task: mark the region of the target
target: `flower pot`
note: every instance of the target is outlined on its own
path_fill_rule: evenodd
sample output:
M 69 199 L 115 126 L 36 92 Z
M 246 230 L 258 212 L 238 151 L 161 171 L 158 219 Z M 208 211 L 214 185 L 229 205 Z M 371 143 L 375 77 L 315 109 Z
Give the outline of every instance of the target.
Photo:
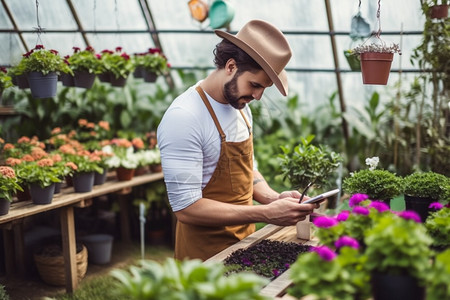
M 363 84 L 385 85 L 387 84 L 393 58 L 393 53 L 385 53 L 369 52 L 361 53 L 360 57 L 361 63 L 361 68 L 363 80 Z
M 0 198 L 0 216 L 5 215 L 9 213 L 10 206 L 10 202 L 9 200 L 4 198 Z
M 425 222 L 430 212 L 429 207 L 429 206 L 432 202 L 436 202 L 438 201 L 428 197 L 419 197 L 407 195 L 405 193 L 404 197 L 405 203 L 405 209 L 408 210 L 412 210 L 418 213 L 423 223 Z
M 234 17 L 234 8 L 228 1 L 220 0 L 214 0 L 210 6 L 209 11 L 210 27 L 213 29 L 224 28 L 229 26 Z
M 86 71 L 75 71 L 74 74 L 74 83 L 76 87 L 79 87 L 88 89 L 92 88 L 93 84 L 95 80 L 96 75 L 94 73 L 90 73 Z
M 155 173 L 162 172 L 162 165 L 160 164 L 154 164 L 150 165 L 150 168 L 151 172 Z
M 72 187 L 73 185 L 73 179 L 72 175 L 67 175 L 66 177 L 65 175 L 65 180 L 67 188 L 68 187 Z
M 28 185 L 21 185 L 23 191 L 21 191 L 17 190 L 16 193 L 17 200 L 18 202 L 22 201 L 26 201 L 31 199 L 31 197 Z
M 143 175 L 147 173 L 148 173 L 149 169 L 148 166 L 142 166 L 137 168 L 136 168 L 134 176 L 138 176 Z
M 131 180 L 134 176 L 135 169 L 128 169 L 123 167 L 120 167 L 116 168 L 116 174 L 118 181 L 127 181 Z
M 71 75 L 66 73 L 62 73 L 60 76 L 61 81 L 63 85 L 64 86 L 69 87 L 73 87 L 75 86 L 74 81 L 74 77 Z
M 96 172 L 80 172 L 74 174 L 72 179 L 73 183 L 74 191 L 77 193 L 83 193 L 92 191 L 94 183 L 95 173 Z
M 108 72 L 104 73 L 98 74 L 98 78 L 101 82 L 105 82 L 109 83 L 111 81 L 111 77 L 112 77 L 110 73 Z
M 137 78 L 143 78 L 144 76 L 144 67 L 142 66 L 137 66 L 134 71 L 133 74 L 134 77 Z
M 23 74 L 15 76 L 15 80 L 19 89 L 25 89 L 29 88 L 29 84 L 28 79 L 26 74 Z
M 361 63 L 357 55 L 353 54 L 348 50 L 344 50 L 344 55 L 352 71 L 360 71 L 361 69 Z
M 35 183 L 31 183 L 33 184 L 30 184 L 30 192 L 31 198 L 34 204 L 41 205 L 50 204 L 52 201 L 54 195 L 55 187 L 54 183 L 46 187 L 42 188 L 39 184 Z
M 158 75 L 154 72 L 144 71 L 143 76 L 145 82 L 156 82 Z
M 52 72 L 44 75 L 40 72 L 29 72 L 28 75 L 28 80 L 33 98 L 51 98 L 56 96 L 57 86 L 57 80 L 58 78 L 56 72 Z
M 417 300 L 425 300 L 425 288 L 419 286 L 416 279 L 408 275 L 393 275 L 377 273 L 373 273 L 371 277 L 371 281 L 373 297 L 374 300 L 396 300 L 400 299 Z
M 111 86 L 118 87 L 123 87 L 125 86 L 127 81 L 127 77 L 122 77 L 116 78 L 113 74 L 110 79 Z
M 446 4 L 442 5 L 436 5 L 431 7 L 430 17 L 434 19 L 444 19 L 448 17 L 448 5 Z
M 55 189 L 54 194 L 57 194 L 61 192 L 61 188 L 63 183 L 62 181 L 60 182 L 55 183 Z
M 86 246 L 88 250 L 88 259 L 90 263 L 97 264 L 106 264 L 110 262 L 111 258 L 113 242 L 113 236 L 106 234 L 94 234 L 90 235 L 79 238 Z
M 101 185 L 105 183 L 107 176 L 108 169 L 106 168 L 105 167 L 103 173 L 101 173 L 95 172 L 94 179 L 94 185 Z

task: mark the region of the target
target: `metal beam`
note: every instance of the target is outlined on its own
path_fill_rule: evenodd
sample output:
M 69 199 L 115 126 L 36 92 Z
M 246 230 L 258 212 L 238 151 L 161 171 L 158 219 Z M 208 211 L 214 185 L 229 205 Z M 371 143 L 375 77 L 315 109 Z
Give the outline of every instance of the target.
M 325 3 L 329 28 L 331 44 L 333 53 L 333 57 L 335 66 L 335 71 L 337 83 L 339 99 L 342 114 L 341 118 L 342 122 L 342 128 L 345 141 L 346 145 L 348 144 L 349 135 L 348 130 L 348 126 L 343 114 L 346 110 L 345 101 L 343 91 L 338 57 L 336 44 L 334 32 L 334 28 L 331 9 L 330 5 L 329 0 L 325 0 Z
M 90 44 L 82 25 L 77 13 L 77 12 L 71 0 L 66 0 L 67 3 L 74 18 L 78 28 L 77 32 L 80 32 L 86 45 L 86 46 L 90 46 Z
M 26 42 L 23 37 L 22 33 L 19 29 L 7 5 L 5 0 L 1 0 L 2 2 L 3 7 L 4 7 L 7 14 L 12 24 L 13 24 L 14 32 L 17 32 L 19 36 L 19 38 L 22 43 L 24 47 L 27 52 L 29 51 L 29 49 Z

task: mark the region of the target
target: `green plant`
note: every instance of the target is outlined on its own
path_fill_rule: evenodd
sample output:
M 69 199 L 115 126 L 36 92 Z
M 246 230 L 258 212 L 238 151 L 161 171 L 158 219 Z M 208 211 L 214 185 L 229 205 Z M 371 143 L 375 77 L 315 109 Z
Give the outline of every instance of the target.
M 319 187 L 327 182 L 332 174 L 342 161 L 341 155 L 333 151 L 329 150 L 326 146 L 322 145 L 316 146 L 311 143 L 315 136 L 311 135 L 301 139 L 301 144 L 295 146 L 292 150 L 285 146 L 281 146 L 283 153 L 278 155 L 283 176 L 289 180 L 291 184 L 297 188 L 304 188 L 311 182 Z
M 433 246 L 440 247 L 446 247 L 450 246 L 450 207 L 444 207 L 437 211 L 430 213 L 430 214 L 425 223 L 425 226 L 429 235 L 433 238 Z
M 116 78 L 122 77 L 127 78 L 130 73 L 133 69 L 133 63 L 130 57 L 127 53 L 123 52 L 121 47 L 116 47 L 115 51 L 107 50 L 103 50 L 100 57 L 100 64 L 99 73 L 103 73 L 108 72 L 112 73 Z
M 417 279 L 422 279 L 421 284 L 425 284 L 428 275 L 431 269 L 430 259 L 432 255 L 430 248 L 432 241 L 431 237 L 427 233 L 425 227 L 419 222 L 392 214 L 383 214 L 372 227 L 366 231 L 366 235 L 364 240 L 367 247 L 365 253 L 367 260 L 365 266 L 369 272 L 387 273 L 393 275 L 409 275 Z
M 370 52 L 387 53 L 397 53 L 401 54 L 401 51 L 398 44 L 396 44 L 386 45 L 383 41 L 379 40 L 381 41 L 377 43 L 363 44 L 359 45 L 354 48 L 353 48 L 352 52 L 358 54 Z
M 435 256 L 433 266 L 433 270 L 430 282 L 427 286 L 427 299 L 431 300 L 450 299 L 450 285 L 448 284 L 450 281 L 450 248 Z
M 124 138 L 116 138 L 111 140 L 110 144 L 103 147 L 102 151 L 113 154 L 113 155 L 106 160 L 106 164 L 107 164 L 109 168 L 115 168 L 122 167 L 126 168 L 131 169 L 137 168 L 139 164 L 139 156 L 135 152 L 132 143 L 128 140 Z
M 157 75 L 161 75 L 167 73 L 170 68 L 170 64 L 168 64 L 167 59 L 160 49 L 156 48 L 150 48 L 148 52 L 137 54 L 139 55 L 134 56 L 133 62 L 135 68 L 139 66 L 144 68 L 146 71 L 156 73 Z
M 8 294 L 5 289 L 5 286 L 4 285 L 0 285 L 0 300 L 9 300 L 10 298 Z
M 43 158 L 37 161 L 23 162 L 14 166 L 15 171 L 17 176 L 20 180 L 20 184 L 38 184 L 42 187 L 47 187 L 54 183 L 61 182 L 60 175 L 57 168 L 54 167 L 54 161 L 48 158 Z
M 19 191 L 23 191 L 22 187 L 19 184 L 19 180 L 17 177 L 13 168 L 6 166 L 0 166 L 0 198 L 6 199 L 7 200 L 12 201 L 12 195 L 14 195 L 19 189 Z
M 100 157 L 87 151 L 84 151 L 84 153 L 79 153 L 71 155 L 67 155 L 66 159 L 71 162 L 75 164 L 76 168 L 74 169 L 75 173 L 88 172 L 92 172 L 103 173 L 103 168 L 99 166 L 101 159 Z
M 67 58 L 70 68 L 74 71 L 83 71 L 95 74 L 99 72 L 99 68 L 100 62 L 98 57 L 96 56 L 95 51 L 92 47 L 88 46 L 85 50 L 81 50 L 77 47 L 73 47 L 74 53 Z
M 368 169 L 357 171 L 350 174 L 350 176 L 345 178 L 343 182 L 343 189 L 346 193 L 353 194 L 360 193 L 367 194 L 371 199 L 378 200 L 388 200 L 400 195 L 403 191 L 403 178 L 389 171 L 380 169 L 375 169 L 378 163 L 378 157 L 365 159 L 367 164 L 372 164 L 372 160 L 377 162 Z
M 59 54 L 57 50 L 46 50 L 43 45 L 36 45 L 36 47 L 30 51 L 23 55 L 21 63 L 23 66 L 25 72 L 41 72 L 44 76 L 51 72 L 62 73 L 60 72 L 72 74 L 71 70 L 64 60 Z
M 167 258 L 163 264 L 149 260 L 144 260 L 140 262 L 139 266 L 131 266 L 128 271 L 116 269 L 111 272 L 112 276 L 118 281 L 117 288 L 119 293 L 128 299 L 212 299 L 267 299 L 266 297 L 259 294 L 260 287 L 267 283 L 267 280 L 254 274 L 248 273 L 233 274 L 227 277 L 224 276 L 225 268 L 222 263 L 204 263 L 199 260 L 190 260 L 178 261 L 172 258 Z
M 12 79 L 9 75 L 8 72 L 5 67 L 0 67 L 0 94 L 6 89 L 14 85 L 12 83 Z
M 342 247 L 338 256 L 329 248 L 325 246 L 315 248 L 313 252 L 307 253 L 300 256 L 290 269 L 290 277 L 294 283 L 288 290 L 288 294 L 298 298 L 308 295 L 313 295 L 320 299 L 340 299 L 344 300 L 367 299 L 370 292 L 370 277 L 363 267 L 365 263 L 365 257 L 360 254 L 358 250 L 350 247 Z
M 443 175 L 431 171 L 427 172 L 416 172 L 404 177 L 404 192 L 406 195 L 419 197 L 430 198 L 436 200 L 444 199 L 443 198 L 445 191 L 450 185 L 450 178 Z

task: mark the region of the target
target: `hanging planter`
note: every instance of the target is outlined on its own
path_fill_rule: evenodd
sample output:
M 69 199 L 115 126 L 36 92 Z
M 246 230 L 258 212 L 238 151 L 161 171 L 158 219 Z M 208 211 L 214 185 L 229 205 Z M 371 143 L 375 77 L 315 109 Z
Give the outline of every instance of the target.
M 68 87 L 74 87 L 75 85 L 74 80 L 74 76 L 73 76 L 70 74 L 62 73 L 60 76 L 61 81 L 63 85 L 63 86 Z
M 121 87 L 125 86 L 128 77 L 130 73 L 134 70 L 134 66 L 132 61 L 129 56 L 126 52 L 122 52 L 122 47 L 116 47 L 115 51 L 107 50 L 103 50 L 100 56 L 98 72 L 100 73 L 99 77 L 100 81 L 108 81 L 112 84 L 110 85 L 116 87 Z M 105 77 L 107 73 L 109 78 Z
M 431 7 L 430 17 L 433 19 L 446 19 L 448 16 L 448 4 L 444 4 L 440 5 L 435 5 Z
M 357 55 L 351 50 L 344 50 L 344 55 L 352 71 L 360 71 L 361 69 L 361 64 L 358 55 Z
M 82 50 L 78 47 L 73 47 L 74 52 L 71 56 L 67 57 L 67 62 L 74 74 L 74 86 L 89 89 L 92 87 L 96 76 L 95 72 L 99 69 L 100 62 L 98 58 L 95 53 L 94 48 L 89 46 L 84 50 Z
M 58 76 L 57 76 L 56 72 L 51 72 L 45 75 L 41 72 L 29 72 L 28 75 L 28 80 L 30 87 L 31 93 L 33 98 L 51 98 L 56 96 Z
M 165 55 L 161 51 L 159 48 L 150 48 L 147 52 L 136 54 L 133 58 L 133 64 L 135 69 L 134 74 L 136 78 L 143 78 L 145 82 L 149 82 L 153 83 L 157 80 L 158 76 L 168 73 L 170 66 Z

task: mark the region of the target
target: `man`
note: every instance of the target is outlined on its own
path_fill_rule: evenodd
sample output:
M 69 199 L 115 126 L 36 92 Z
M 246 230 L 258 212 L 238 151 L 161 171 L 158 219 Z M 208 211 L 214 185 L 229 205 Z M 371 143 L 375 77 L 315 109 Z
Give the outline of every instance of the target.
M 198 258 L 205 260 L 254 232 L 254 222 L 262 222 L 285 226 L 293 225 L 302 220 L 316 208 L 316 204 L 298 204 L 300 195 L 297 191 L 286 191 L 280 194 L 272 189 L 253 165 L 252 120 L 251 111 L 247 104 L 254 99 L 260 100 L 265 89 L 274 84 L 285 97 L 288 92 L 287 76 L 284 69 L 291 56 L 290 46 L 281 31 L 265 21 L 254 20 L 247 23 L 235 36 L 223 31 L 214 31 L 223 40 L 214 49 L 216 70 L 195 86 L 190 88 L 175 99 L 164 115 L 157 132 L 157 138 L 161 153 L 162 166 L 170 204 L 177 218 L 175 249 L 175 259 Z M 257 201 L 264 205 L 253 205 L 253 199 Z

